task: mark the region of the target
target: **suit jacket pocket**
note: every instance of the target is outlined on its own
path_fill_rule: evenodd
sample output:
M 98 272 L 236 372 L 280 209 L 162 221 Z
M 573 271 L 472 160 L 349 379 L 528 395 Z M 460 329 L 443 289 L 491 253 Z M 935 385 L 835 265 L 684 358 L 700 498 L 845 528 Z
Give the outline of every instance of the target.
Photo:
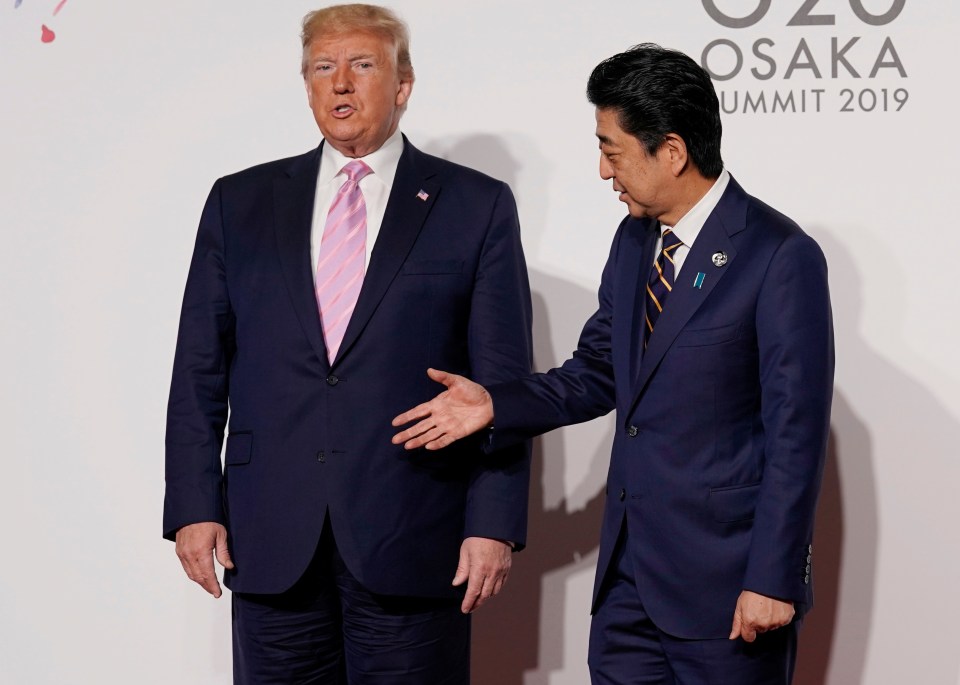
M 711 512 L 715 520 L 721 522 L 733 522 L 753 519 L 756 504 L 761 484 L 757 483 L 715 488 L 711 488 L 708 501 Z
M 252 433 L 232 433 L 228 436 L 225 457 L 225 466 L 246 464 L 250 462 L 252 454 Z
M 409 260 L 403 264 L 402 272 L 407 275 L 453 274 L 460 274 L 463 266 L 463 262 L 458 260 Z
M 676 340 L 675 345 L 679 347 L 690 347 L 715 345 L 735 340 L 739 334 L 740 324 L 736 323 L 730 325 L 706 329 L 693 329 L 681 331 Z

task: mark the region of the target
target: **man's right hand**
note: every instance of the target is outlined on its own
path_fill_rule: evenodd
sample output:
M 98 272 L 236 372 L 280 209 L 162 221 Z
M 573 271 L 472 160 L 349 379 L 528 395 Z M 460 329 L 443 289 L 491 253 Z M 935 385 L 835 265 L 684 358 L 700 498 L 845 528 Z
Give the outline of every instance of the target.
M 222 593 L 213 564 L 214 553 L 219 563 L 225 568 L 230 569 L 234 568 L 227 546 L 227 531 L 222 524 L 211 522 L 203 522 L 184 526 L 176 532 L 176 552 L 187 576 L 216 598 L 220 597 Z
M 446 386 L 446 390 L 428 402 L 422 404 L 394 418 L 391 425 L 399 427 L 414 421 L 419 422 L 392 437 L 392 444 L 402 444 L 408 450 L 424 447 L 429 450 L 437 450 L 491 425 L 494 417 L 492 401 L 488 392 L 480 385 L 464 377 L 433 369 L 427 369 L 428 376 L 433 380 Z

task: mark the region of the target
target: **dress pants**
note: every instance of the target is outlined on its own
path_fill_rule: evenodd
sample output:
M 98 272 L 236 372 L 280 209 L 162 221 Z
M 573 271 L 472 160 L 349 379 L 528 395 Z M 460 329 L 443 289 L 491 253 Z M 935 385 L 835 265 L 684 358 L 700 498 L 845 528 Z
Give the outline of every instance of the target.
M 279 595 L 232 594 L 233 622 L 234 682 L 243 685 L 302 685 L 467 685 L 469 680 L 470 618 L 460 612 L 460 599 L 389 597 L 374 595 L 361 586 L 344 564 L 327 524 L 311 566 L 291 589 Z
M 592 685 L 789 685 L 793 675 L 799 626 L 798 621 L 779 629 L 758 635 L 755 642 L 748 643 L 739 638 L 732 641 L 725 638 L 696 640 L 676 638 L 659 630 L 646 612 L 639 595 L 633 568 L 626 550 L 627 524 L 624 520 L 613 560 L 601 587 L 598 607 L 591 624 L 588 660 Z M 730 606 L 731 624 L 735 606 Z

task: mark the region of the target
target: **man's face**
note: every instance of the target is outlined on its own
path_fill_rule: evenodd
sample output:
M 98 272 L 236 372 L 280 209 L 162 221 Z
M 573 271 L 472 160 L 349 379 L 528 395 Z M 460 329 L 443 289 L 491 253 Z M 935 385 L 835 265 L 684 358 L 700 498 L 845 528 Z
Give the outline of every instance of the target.
M 619 199 L 626 204 L 630 215 L 635 218 L 649 217 L 657 220 L 670 211 L 671 204 L 669 194 L 673 179 L 670 156 L 666 146 L 662 146 L 654 155 L 650 155 L 638 139 L 621 128 L 615 110 L 597 108 L 596 113 L 596 134 L 599 140 L 601 152 L 599 170 L 602 180 L 613 180 L 613 189 L 620 193 Z
M 401 79 L 398 73 L 395 51 L 391 43 L 379 35 L 366 31 L 317 37 L 309 46 L 305 82 L 309 103 L 317 123 L 326 141 L 348 157 L 361 157 L 378 149 L 395 130 L 412 87 L 412 79 Z

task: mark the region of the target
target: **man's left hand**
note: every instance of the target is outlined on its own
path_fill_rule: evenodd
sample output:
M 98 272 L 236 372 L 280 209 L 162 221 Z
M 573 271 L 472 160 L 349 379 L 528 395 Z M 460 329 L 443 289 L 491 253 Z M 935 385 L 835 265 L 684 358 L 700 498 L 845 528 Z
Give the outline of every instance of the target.
M 744 589 L 738 599 L 733 619 L 732 629 L 729 636 L 731 640 L 741 637 L 747 642 L 754 642 L 758 634 L 766 632 L 788 625 L 794 617 L 795 611 L 793 603 L 779 600 L 749 591 Z
M 452 584 L 457 587 L 467 581 L 466 593 L 460 609 L 465 614 L 469 614 L 481 606 L 491 597 L 499 593 L 506 582 L 512 562 L 512 551 L 510 545 L 502 541 L 479 537 L 469 537 L 464 540 L 461 547 L 458 567 Z

